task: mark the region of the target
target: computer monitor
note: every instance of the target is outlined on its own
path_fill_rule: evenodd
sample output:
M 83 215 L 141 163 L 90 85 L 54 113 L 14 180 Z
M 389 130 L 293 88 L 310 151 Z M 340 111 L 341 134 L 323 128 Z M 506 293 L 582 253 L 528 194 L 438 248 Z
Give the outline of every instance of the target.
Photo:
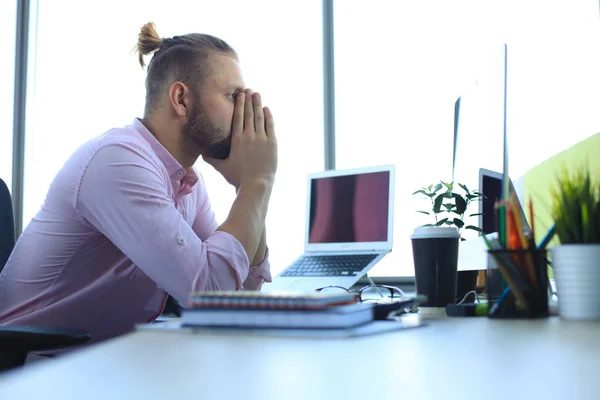
M 476 69 L 477 75 L 474 84 L 465 89 L 454 105 L 454 152 L 452 176 L 455 186 L 459 183 L 464 185 L 471 191 L 478 189 L 480 185 L 479 170 L 483 168 L 492 171 L 503 171 L 505 158 L 504 152 L 506 105 L 506 47 L 502 45 L 491 45 L 482 53 L 480 62 Z M 478 217 L 469 215 L 477 213 L 478 205 L 473 203 L 469 207 L 464 221 L 466 225 L 482 226 Z M 478 232 L 471 230 L 463 230 L 462 237 L 467 240 L 475 239 L 480 236 Z

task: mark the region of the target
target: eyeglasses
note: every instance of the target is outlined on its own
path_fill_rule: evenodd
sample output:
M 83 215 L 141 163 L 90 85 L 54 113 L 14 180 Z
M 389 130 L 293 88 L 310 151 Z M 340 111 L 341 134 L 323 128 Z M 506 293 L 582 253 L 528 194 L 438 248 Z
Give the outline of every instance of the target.
M 336 285 L 321 287 L 314 290 L 317 292 L 358 292 L 359 296 L 358 297 L 359 302 L 374 303 L 384 304 L 393 302 L 402 297 L 406 297 L 405 293 L 400 289 L 396 287 L 385 285 L 377 285 L 373 284 L 365 286 L 357 291 L 350 290 L 341 286 L 334 286 Z

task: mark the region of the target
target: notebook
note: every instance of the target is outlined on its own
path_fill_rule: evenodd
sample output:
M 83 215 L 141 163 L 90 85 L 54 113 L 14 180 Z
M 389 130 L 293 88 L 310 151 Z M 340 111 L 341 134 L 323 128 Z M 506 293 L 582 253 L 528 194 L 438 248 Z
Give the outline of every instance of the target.
M 277 309 L 288 310 L 292 309 L 313 310 L 317 310 L 335 306 L 356 303 L 358 300 L 358 294 L 354 292 L 332 293 L 323 292 L 306 294 L 304 293 L 283 292 L 263 293 L 255 291 L 224 291 L 222 292 L 197 292 L 192 294 L 188 301 L 188 309 L 207 308 L 232 308 L 255 309 Z
M 392 250 L 395 169 L 393 165 L 340 170 L 332 170 L 308 175 L 304 253 L 270 282 L 264 284 L 261 291 L 268 292 L 287 290 L 310 292 L 320 287 L 332 285 L 350 288 L 388 253 Z
M 188 303 L 188 307 L 183 311 L 181 319 L 183 326 L 214 326 L 260 328 L 345 328 L 355 326 L 373 320 L 374 309 L 371 304 L 357 303 L 357 293 L 315 293 L 311 294 L 295 293 L 272 293 L 268 294 L 252 291 L 238 291 L 236 292 L 198 292 L 191 295 Z
M 183 311 L 181 318 L 182 326 L 202 327 L 200 326 L 224 327 L 253 328 L 285 328 L 336 329 L 354 327 L 372 321 L 374 313 L 374 308 L 372 304 L 362 303 L 355 303 L 346 305 L 336 306 L 320 309 L 291 309 L 227 308 L 223 307 L 187 309 Z
M 159 323 L 149 323 L 136 325 L 137 330 L 155 331 L 178 334 L 207 334 L 256 336 L 283 337 L 322 339 L 331 339 L 348 338 L 386 333 L 418 327 L 427 326 L 417 314 L 406 314 L 392 320 L 384 321 L 374 321 L 356 326 L 352 327 L 337 329 L 299 328 L 300 329 L 260 328 L 249 328 L 241 329 L 234 327 L 202 326 L 182 326 L 181 319 L 173 319 Z

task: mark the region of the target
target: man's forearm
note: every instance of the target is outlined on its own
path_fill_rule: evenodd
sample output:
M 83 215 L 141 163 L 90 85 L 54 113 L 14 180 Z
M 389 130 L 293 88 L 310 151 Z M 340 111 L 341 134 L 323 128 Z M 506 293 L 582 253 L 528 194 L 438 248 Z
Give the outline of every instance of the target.
M 260 244 L 264 241 L 263 259 L 266 251 L 266 240 L 264 233 L 264 225 L 270 197 L 272 189 L 272 182 L 264 181 L 257 181 L 245 186 L 243 185 L 239 188 L 237 197 L 226 220 L 217 230 L 226 232 L 238 239 L 244 248 L 249 260 L 253 261 L 258 256 Z
M 251 261 L 250 265 L 255 266 L 260 264 L 265 259 L 266 255 L 267 248 L 266 241 L 266 227 L 264 227 L 262 233 L 257 250 L 254 257 Z

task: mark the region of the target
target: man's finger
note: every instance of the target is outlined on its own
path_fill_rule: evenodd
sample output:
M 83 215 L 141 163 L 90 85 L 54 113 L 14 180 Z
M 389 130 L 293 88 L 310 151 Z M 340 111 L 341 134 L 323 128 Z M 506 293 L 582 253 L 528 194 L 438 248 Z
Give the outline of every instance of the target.
M 262 100 L 259 93 L 254 93 L 253 96 L 254 122 L 255 130 L 258 135 L 266 135 L 265 123 L 265 119 L 262 106 Z
M 249 89 L 246 90 L 247 101 L 245 102 L 244 115 L 244 132 L 248 134 L 249 133 L 255 133 L 254 126 L 254 119 L 253 102 L 252 97 L 253 91 Z
M 275 129 L 273 116 L 269 108 L 264 106 L 263 111 L 263 112 L 265 120 L 265 132 L 268 137 L 272 137 L 275 138 Z
M 237 136 L 242 134 L 244 129 L 244 118 L 245 96 L 245 92 L 240 92 L 236 97 L 235 102 L 232 123 L 232 136 Z

